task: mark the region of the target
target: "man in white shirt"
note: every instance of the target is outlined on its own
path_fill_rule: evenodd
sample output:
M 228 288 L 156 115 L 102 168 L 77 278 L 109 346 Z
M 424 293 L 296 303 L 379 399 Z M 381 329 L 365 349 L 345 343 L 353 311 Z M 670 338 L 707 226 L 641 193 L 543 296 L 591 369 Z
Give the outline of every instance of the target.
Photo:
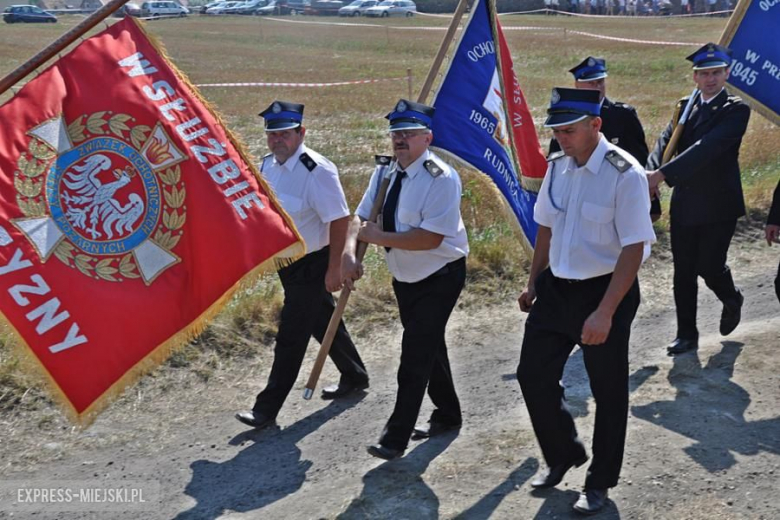
M 648 256 L 655 237 L 649 214 L 650 204 L 644 170 L 632 156 L 609 142 L 601 133 L 599 93 L 595 90 L 555 88 L 545 125 L 552 128 L 563 151 L 548 158 L 550 163 L 535 206 L 534 217 L 539 226 L 528 284 L 518 300 L 521 310 L 530 313 L 526 322 L 521 355 L 517 376 L 548 469 L 535 478 L 531 485 L 537 489 L 556 486 L 572 466 L 580 466 L 587 461 L 586 450 L 579 438 L 573 420 L 564 403 L 564 393 L 560 382 L 566 362 L 576 343 L 581 347 L 596 405 L 593 457 L 582 493 L 574 506 L 575 511 L 588 514 L 598 511 L 605 505 L 608 489 L 617 485 L 623 456 L 628 410 L 628 350 L 631 324 L 639 304 L 638 269 Z
M 305 146 L 304 141 L 306 130 L 302 125 L 304 105 L 275 100 L 261 115 L 264 119 L 267 141 L 271 152 L 264 157 L 260 168 L 285 210 L 293 220 L 306 245 L 307 255 L 278 271 L 285 295 L 274 353 L 274 360 L 267 386 L 257 397 L 252 411 L 237 413 L 236 418 L 243 423 L 256 428 L 263 428 L 272 424 L 297 378 L 310 338 L 322 341 L 335 306 L 331 293 L 341 289 L 341 257 L 350 220 L 350 213 L 335 165 L 323 156 Z M 322 399 L 339 398 L 368 387 L 368 375 L 361 359 L 342 321 L 328 354 L 342 375 L 339 384 L 323 389 Z
M 398 373 L 398 391 L 394 410 L 377 444 L 367 447 L 372 456 L 388 460 L 402 456 L 409 441 L 431 437 L 460 428 L 462 420 L 459 400 L 454 387 L 445 340 L 446 325 L 465 282 L 468 247 L 467 236 L 460 212 L 461 185 L 458 173 L 428 149 L 433 137 L 430 129 L 435 108 L 401 99 L 387 117 L 397 167 L 391 174 L 391 185 L 384 200 L 381 223 L 367 222 L 382 180 L 377 172 L 372 178 L 359 206 L 349 231 L 343 264 L 344 282 L 351 286 L 361 269 L 354 269 L 356 240 L 384 247 L 404 330 L 401 348 L 401 361 Z M 426 389 L 435 407 L 427 425 L 414 428 Z

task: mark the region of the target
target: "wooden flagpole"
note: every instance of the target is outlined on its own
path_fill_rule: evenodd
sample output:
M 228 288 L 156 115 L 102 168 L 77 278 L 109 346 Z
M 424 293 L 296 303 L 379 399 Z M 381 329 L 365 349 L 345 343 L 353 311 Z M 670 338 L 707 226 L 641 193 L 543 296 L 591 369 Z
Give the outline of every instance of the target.
M 418 97 L 417 101 L 421 103 L 425 103 L 441 66 L 447 51 L 454 37 L 456 31 L 461 19 L 467 8 L 467 0 L 460 0 L 454 14 L 450 24 L 444 37 Z
M 677 151 L 677 147 L 683 131 L 693 107 L 697 101 L 696 97 L 699 92 L 698 88 L 694 88 L 690 96 L 679 122 L 675 121 L 675 127 L 668 143 L 665 149 L 662 157 L 661 166 L 669 162 Z M 675 112 L 675 120 L 676 118 L 676 114 L 679 112 Z
M 52 43 L 0 80 L 0 95 L 24 78 L 51 58 L 55 56 L 129 1 L 130 0 L 111 0 Z
M 307 400 L 311 399 L 341 320 L 351 292 L 350 288 L 344 287 L 341 291 L 334 311 L 329 322 L 327 330 L 303 393 L 303 397 Z M 452 19 L 418 97 L 417 102 L 425 103 L 441 66 L 447 51 L 455 35 L 457 28 L 467 7 L 467 0 L 460 0 Z M 379 191 L 371 211 L 370 220 L 375 221 L 382 207 L 390 180 L 390 175 L 385 175 L 380 186 Z M 357 261 L 361 261 L 367 249 L 368 244 L 359 241 L 356 254 Z
M 347 304 L 351 291 L 350 287 L 344 286 L 341 291 L 334 311 L 330 320 L 319 351 L 303 393 L 304 399 L 308 400 L 312 397 L 337 331 Z M 368 221 L 376 222 L 384 203 L 385 196 L 389 186 L 391 175 L 395 167 L 395 162 L 390 157 L 377 156 L 378 165 L 382 159 L 386 159 L 386 167 L 381 173 L 382 177 L 378 192 L 371 209 Z M 361 262 L 367 250 L 368 244 L 364 242 L 357 242 L 356 261 Z

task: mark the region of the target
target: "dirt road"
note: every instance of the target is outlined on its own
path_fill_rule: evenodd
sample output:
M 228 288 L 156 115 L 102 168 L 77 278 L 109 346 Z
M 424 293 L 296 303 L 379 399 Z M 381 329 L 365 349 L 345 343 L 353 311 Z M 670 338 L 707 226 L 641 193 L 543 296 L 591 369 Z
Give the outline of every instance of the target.
M 304 376 L 279 417 L 280 429 L 248 431 L 232 417 L 235 411 L 247 407 L 265 379 L 270 360 L 263 356 L 244 366 L 217 367 L 207 382 L 186 371 L 165 371 L 146 378 L 84 431 L 74 430 L 53 410 L 4 418 L 1 480 L 15 484 L 27 478 L 33 486 L 42 482 L 139 483 L 147 490 L 147 509 L 136 513 L 114 503 L 104 512 L 66 512 L 52 504 L 37 514 L 10 511 L 6 502 L 0 502 L 0 518 L 127 518 L 412 519 L 443 518 L 483 519 L 574 518 L 571 507 L 584 480 L 585 467 L 571 471 L 556 489 L 532 493 L 528 482 L 542 462 L 515 377 L 523 320 L 513 300 L 499 306 L 457 309 L 449 329 L 450 356 L 464 412 L 464 426 L 460 433 L 412 444 L 403 459 L 385 463 L 367 455 L 364 446 L 376 440 L 393 406 L 400 335 L 398 327 L 382 330 L 359 343 L 372 377 L 370 391 L 350 400 L 332 403 L 300 399 Z M 631 348 L 631 411 L 625 461 L 620 485 L 611 491 L 609 507 L 596 518 L 679 519 L 780 519 L 780 388 L 780 308 L 770 284 L 779 252 L 750 243 L 732 248 L 731 265 L 746 296 L 743 324 L 727 339 L 716 335 L 720 307 L 708 290 L 700 291 L 701 350 L 674 358 L 666 357 L 664 346 L 674 336 L 670 260 L 658 255 L 642 271 L 643 303 L 634 326 Z M 590 445 L 594 410 L 580 352 L 575 350 L 563 379 L 582 439 Z M 327 366 L 322 380 L 333 381 L 335 373 Z M 427 402 L 421 417 L 431 413 Z

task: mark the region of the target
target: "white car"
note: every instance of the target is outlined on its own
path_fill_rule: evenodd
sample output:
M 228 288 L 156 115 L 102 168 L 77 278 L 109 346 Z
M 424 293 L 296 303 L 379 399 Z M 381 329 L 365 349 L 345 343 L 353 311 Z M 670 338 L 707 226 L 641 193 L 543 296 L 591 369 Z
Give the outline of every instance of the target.
M 262 7 L 255 9 L 254 14 L 258 16 L 272 15 L 277 14 L 278 9 L 276 0 L 270 0 L 268 4 Z
M 160 1 L 150 1 L 141 3 L 140 12 L 141 16 L 147 17 L 174 16 L 184 17 L 189 14 L 189 10 L 186 8 L 173 1 L 165 0 Z
M 210 15 L 214 15 L 225 14 L 228 9 L 239 6 L 244 2 L 230 1 L 228 2 L 224 2 L 208 9 L 207 9 L 205 14 Z
M 415 3 L 410 0 L 385 0 L 377 5 L 366 10 L 365 15 L 371 17 L 404 16 L 409 17 L 413 16 L 417 9 Z
M 377 5 L 379 0 L 354 0 L 353 2 L 339 9 L 338 14 L 341 16 L 349 16 L 351 17 L 364 15 L 368 9 Z

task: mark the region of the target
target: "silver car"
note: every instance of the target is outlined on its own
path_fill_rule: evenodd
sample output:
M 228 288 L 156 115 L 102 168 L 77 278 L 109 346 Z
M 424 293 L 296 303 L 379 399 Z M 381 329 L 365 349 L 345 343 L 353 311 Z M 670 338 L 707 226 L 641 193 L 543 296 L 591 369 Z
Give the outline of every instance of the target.
M 349 16 L 351 17 L 365 15 L 366 10 L 377 5 L 379 0 L 355 0 L 349 4 L 341 8 L 338 11 L 339 16 Z
M 385 0 L 377 5 L 366 10 L 365 15 L 371 17 L 378 17 L 401 16 L 412 17 L 417 10 L 416 5 L 412 0 Z

